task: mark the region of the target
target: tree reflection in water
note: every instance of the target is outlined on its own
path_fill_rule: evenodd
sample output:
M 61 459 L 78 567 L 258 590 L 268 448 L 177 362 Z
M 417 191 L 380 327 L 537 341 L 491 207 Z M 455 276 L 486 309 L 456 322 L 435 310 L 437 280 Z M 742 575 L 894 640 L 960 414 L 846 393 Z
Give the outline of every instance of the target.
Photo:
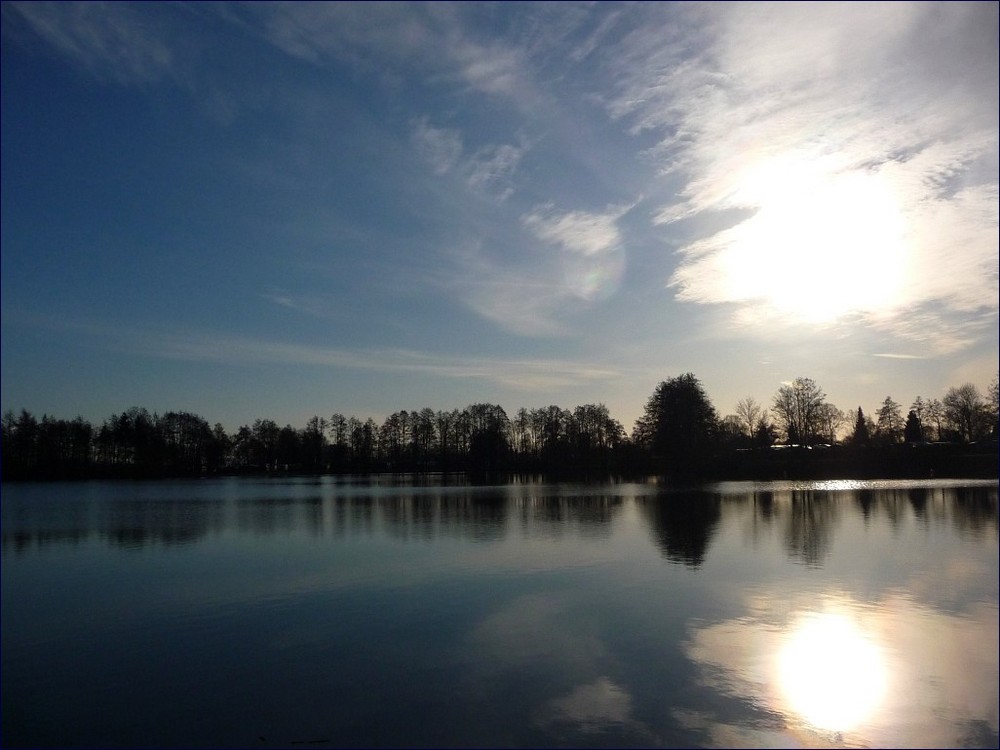
M 670 561 L 680 563 L 692 568 L 701 567 L 720 518 L 721 499 L 718 495 L 696 492 L 677 492 L 639 499 L 641 510 L 646 517 L 655 540 L 662 554 Z

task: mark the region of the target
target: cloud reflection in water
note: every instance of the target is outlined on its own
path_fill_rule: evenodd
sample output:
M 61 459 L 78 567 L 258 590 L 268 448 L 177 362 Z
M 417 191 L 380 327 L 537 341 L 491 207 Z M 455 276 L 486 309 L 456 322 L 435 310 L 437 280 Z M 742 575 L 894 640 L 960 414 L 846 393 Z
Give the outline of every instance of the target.
M 849 614 L 829 612 L 818 613 L 810 612 L 801 617 L 793 627 L 778 656 L 778 678 L 785 705 L 811 724 L 822 729 L 840 731 L 853 729 L 879 708 L 886 688 L 886 672 L 882 651 Z
M 731 726 L 723 717 L 708 715 L 677 717 L 689 724 L 697 722 L 717 746 L 793 743 L 799 746 L 996 746 L 998 734 L 998 645 L 995 635 L 1000 624 L 996 605 L 974 603 L 968 616 L 939 611 L 892 591 L 881 601 L 862 603 L 841 594 L 809 599 L 802 595 L 792 602 L 779 594 L 770 596 L 758 593 L 749 603 L 750 615 L 695 628 L 685 647 L 690 658 L 702 668 L 703 681 L 712 688 L 784 718 L 777 735 L 764 738 L 742 726 Z M 943 716 L 954 717 L 951 723 L 942 721 Z

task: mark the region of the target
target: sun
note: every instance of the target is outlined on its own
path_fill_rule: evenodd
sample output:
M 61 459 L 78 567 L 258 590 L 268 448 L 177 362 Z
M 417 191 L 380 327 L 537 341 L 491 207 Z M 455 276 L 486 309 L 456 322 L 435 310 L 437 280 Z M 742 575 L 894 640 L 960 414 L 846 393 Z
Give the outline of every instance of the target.
M 878 172 L 866 170 L 831 171 L 805 161 L 777 159 L 749 169 L 740 182 L 739 202 L 759 207 L 755 214 L 730 230 L 720 259 L 728 287 L 728 299 L 762 302 L 780 317 L 806 323 L 829 323 L 849 314 L 886 312 L 899 304 L 906 280 L 905 218 L 889 178 Z
M 842 614 L 814 613 L 800 620 L 778 657 L 778 681 L 786 707 L 817 728 L 830 731 L 850 731 L 870 717 L 878 709 L 886 690 L 887 673 L 881 650 L 857 625 L 852 618 Z

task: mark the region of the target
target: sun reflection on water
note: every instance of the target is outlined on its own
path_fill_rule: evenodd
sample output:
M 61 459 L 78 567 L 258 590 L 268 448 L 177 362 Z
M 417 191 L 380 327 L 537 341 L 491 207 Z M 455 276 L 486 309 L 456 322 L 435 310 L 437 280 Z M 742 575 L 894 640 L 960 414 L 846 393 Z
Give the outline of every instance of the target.
M 887 673 L 882 650 L 849 615 L 837 613 L 813 613 L 802 616 L 793 628 L 778 655 L 778 677 L 779 687 L 787 708 L 815 727 L 831 731 L 850 731 L 868 719 L 878 710 L 886 691 Z

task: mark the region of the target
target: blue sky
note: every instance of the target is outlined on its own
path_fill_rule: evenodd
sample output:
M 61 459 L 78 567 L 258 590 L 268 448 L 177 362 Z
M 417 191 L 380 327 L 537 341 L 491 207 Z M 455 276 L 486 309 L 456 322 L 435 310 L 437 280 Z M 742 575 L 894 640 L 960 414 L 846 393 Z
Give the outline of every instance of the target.
M 483 401 L 516 408 L 601 402 L 629 429 L 658 381 L 686 372 L 696 373 L 722 415 L 748 394 L 767 405 L 780 385 L 800 375 L 815 379 L 839 408 L 873 411 L 887 394 L 904 405 L 969 381 L 984 390 L 998 369 L 998 15 L 996 3 L 706 4 L 527 3 L 405 4 L 6 3 L 2 7 L 2 378 L 1 407 L 99 421 L 130 406 L 192 411 L 232 429 L 261 416 L 302 427 L 313 413 L 383 417 L 398 409 L 449 409 Z

